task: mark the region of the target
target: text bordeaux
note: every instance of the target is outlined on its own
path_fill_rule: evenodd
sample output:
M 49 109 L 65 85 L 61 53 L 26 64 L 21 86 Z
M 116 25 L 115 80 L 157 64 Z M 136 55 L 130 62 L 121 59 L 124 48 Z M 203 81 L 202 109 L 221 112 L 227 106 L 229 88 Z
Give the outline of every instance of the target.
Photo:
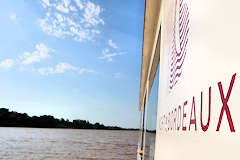
M 184 131 L 194 129 L 196 132 L 197 130 L 196 111 L 196 107 L 195 102 L 196 100 L 194 95 L 191 99 L 190 104 L 187 100 L 167 114 L 166 114 L 160 118 L 160 130 L 171 131 L 175 130 L 180 131 L 180 130 Z M 216 126 L 216 131 L 219 131 L 221 126 L 223 115 L 226 114 L 227 120 L 228 125 L 231 132 L 235 132 L 234 124 L 232 119 L 230 107 L 229 107 L 228 103 L 234 84 L 236 76 L 236 72 L 232 77 L 229 85 L 227 89 L 224 89 L 221 82 L 218 82 L 219 98 L 221 98 L 222 105 L 220 106 L 221 108 L 218 119 L 218 122 Z M 209 87 L 208 92 L 208 111 L 204 113 L 208 115 L 206 120 L 204 120 L 208 123 L 203 122 L 203 92 L 201 92 L 200 109 L 200 118 L 201 130 L 205 132 L 208 130 L 211 120 L 211 87 Z M 190 107 L 188 106 L 191 105 L 190 119 L 187 119 L 186 107 Z M 225 96 L 224 93 L 228 93 Z

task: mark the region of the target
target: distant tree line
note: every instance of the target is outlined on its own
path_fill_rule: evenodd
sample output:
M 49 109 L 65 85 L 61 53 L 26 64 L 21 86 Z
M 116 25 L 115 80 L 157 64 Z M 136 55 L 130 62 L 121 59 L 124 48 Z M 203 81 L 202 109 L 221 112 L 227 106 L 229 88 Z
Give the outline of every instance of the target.
M 8 111 L 10 110 L 5 108 L 0 108 L 0 127 L 26 127 L 45 128 L 64 128 L 83 129 L 98 129 L 117 130 L 125 130 L 125 129 L 120 127 L 114 126 L 104 126 L 103 124 L 97 123 L 93 124 L 88 121 L 79 119 L 71 121 L 63 119 L 64 118 L 59 119 L 55 118 L 54 117 L 50 115 L 36 116 L 29 116 L 25 113 L 20 113 L 12 111 Z

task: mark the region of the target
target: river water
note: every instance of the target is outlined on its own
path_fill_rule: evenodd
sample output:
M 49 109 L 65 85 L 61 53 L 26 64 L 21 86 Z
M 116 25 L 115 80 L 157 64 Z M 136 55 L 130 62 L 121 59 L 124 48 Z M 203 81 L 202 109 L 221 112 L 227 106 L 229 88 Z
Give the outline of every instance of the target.
M 28 128 L 10 128 L 0 127 L 0 159 L 3 160 L 136 160 L 136 156 L 138 136 L 138 131 L 120 131 L 98 130 L 57 129 L 50 129 Z

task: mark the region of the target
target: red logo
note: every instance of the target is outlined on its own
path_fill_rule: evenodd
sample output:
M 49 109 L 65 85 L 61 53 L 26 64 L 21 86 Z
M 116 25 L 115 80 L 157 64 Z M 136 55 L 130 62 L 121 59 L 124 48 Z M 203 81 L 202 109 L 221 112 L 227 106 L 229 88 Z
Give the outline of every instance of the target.
M 189 25 L 189 13 L 187 3 L 183 0 L 176 0 L 175 3 L 175 9 L 173 33 L 173 37 L 171 49 L 170 64 L 170 74 L 169 87 L 171 91 L 173 88 L 177 83 L 182 73 L 182 68 L 185 58 L 187 52 L 186 48 L 187 48 L 188 39 Z

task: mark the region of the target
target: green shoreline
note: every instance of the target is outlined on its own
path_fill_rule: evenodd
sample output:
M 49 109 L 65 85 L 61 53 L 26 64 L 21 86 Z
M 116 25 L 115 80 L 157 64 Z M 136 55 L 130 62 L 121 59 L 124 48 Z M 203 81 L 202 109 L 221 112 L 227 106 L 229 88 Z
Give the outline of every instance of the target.
M 72 121 L 66 120 L 62 118 L 58 119 L 53 116 L 49 115 L 35 116 L 28 116 L 28 114 L 24 113 L 20 113 L 13 111 L 9 111 L 9 109 L 5 108 L 0 108 L 0 127 L 17 127 L 38 128 L 48 128 L 77 129 L 89 129 L 110 130 L 137 130 L 139 129 L 125 128 L 124 128 L 116 126 L 106 126 L 100 123 L 95 123 L 93 124 L 88 121 L 84 120 L 77 119 Z

